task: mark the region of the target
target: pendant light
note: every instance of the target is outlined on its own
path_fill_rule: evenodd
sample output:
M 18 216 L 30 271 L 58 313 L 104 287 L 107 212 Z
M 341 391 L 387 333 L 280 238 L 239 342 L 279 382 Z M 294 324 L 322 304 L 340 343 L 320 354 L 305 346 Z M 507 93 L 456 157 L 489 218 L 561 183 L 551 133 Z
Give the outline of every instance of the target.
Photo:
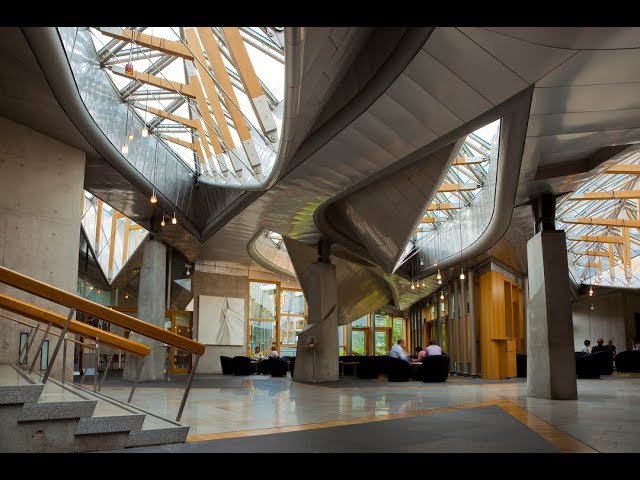
M 590 286 L 589 291 L 588 293 L 590 297 L 592 297 L 594 292 L 592 286 Z
M 155 188 L 153 188 L 152 191 L 152 196 L 150 198 L 150 203 L 155 204 L 158 202 L 157 197 L 155 193 Z
M 177 225 L 177 220 L 176 215 L 174 210 L 174 214 L 173 217 L 171 221 L 171 223 L 175 225 L 176 223 Z
M 440 300 L 444 300 L 444 295 L 442 290 L 440 293 Z
M 128 293 L 125 292 L 125 299 L 128 299 L 129 297 Z
M 129 60 L 125 66 L 125 74 L 128 76 L 133 76 L 134 70 L 134 66 L 132 62 L 132 53 L 134 44 L 132 43 L 130 47 L 129 56 Z
M 163 216 L 160 224 L 163 228 L 166 224 L 164 214 L 163 212 Z

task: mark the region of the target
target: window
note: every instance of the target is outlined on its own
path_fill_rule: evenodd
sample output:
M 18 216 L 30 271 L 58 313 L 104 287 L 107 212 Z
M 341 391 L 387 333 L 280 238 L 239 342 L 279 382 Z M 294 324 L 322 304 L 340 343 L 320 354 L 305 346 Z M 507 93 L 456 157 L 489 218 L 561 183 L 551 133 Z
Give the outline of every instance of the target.
M 348 348 L 347 341 L 347 325 L 337 327 L 338 339 L 338 355 L 341 356 L 347 355 Z
M 304 296 L 302 290 L 281 289 L 281 311 L 279 321 L 280 340 L 281 350 L 280 355 L 287 355 L 292 356 L 296 354 L 298 335 L 302 330 L 306 323 L 306 306 Z
M 248 343 L 247 347 L 249 356 L 258 345 L 263 353 L 268 353 L 271 349 L 274 343 L 280 356 L 296 356 L 298 336 L 306 324 L 307 308 L 302 290 L 281 288 L 279 283 L 250 281 L 250 288 L 248 334 Z
M 369 355 L 370 315 L 365 315 L 352 323 L 351 338 L 351 351 L 352 355 L 359 355 L 364 356 Z

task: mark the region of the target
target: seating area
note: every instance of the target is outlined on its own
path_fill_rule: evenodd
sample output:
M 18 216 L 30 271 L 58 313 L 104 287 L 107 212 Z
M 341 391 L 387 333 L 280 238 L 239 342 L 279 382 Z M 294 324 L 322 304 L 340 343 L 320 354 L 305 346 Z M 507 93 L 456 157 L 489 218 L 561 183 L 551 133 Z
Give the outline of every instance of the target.
M 425 357 L 421 364 L 411 364 L 400 359 L 387 356 L 340 356 L 339 360 L 345 376 L 351 375 L 363 379 L 377 379 L 382 375 L 387 377 L 389 382 L 404 382 L 412 380 L 421 380 L 425 382 L 446 382 L 449 372 L 450 358 L 444 354 L 435 356 Z
M 640 372 L 640 351 L 636 350 L 626 350 L 618 353 L 615 358 L 615 364 L 617 372 L 626 373 L 635 373 Z
M 273 377 L 283 377 L 287 376 L 287 372 L 291 372 L 292 378 L 295 366 L 295 357 L 269 358 L 258 360 L 243 356 L 236 356 L 232 358 L 227 356 L 220 356 L 220 361 L 223 375 L 246 376 L 255 374 L 270 375 Z

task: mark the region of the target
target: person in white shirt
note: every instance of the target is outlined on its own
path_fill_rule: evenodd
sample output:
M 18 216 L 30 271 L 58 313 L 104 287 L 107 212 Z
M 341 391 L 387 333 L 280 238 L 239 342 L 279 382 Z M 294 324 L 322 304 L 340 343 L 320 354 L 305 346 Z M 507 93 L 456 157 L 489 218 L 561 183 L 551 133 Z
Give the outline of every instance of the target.
M 268 357 L 272 358 L 276 358 L 279 356 L 277 350 L 275 346 L 273 346 L 272 345 L 271 350 L 268 355 Z
M 398 358 L 403 360 L 407 362 L 411 362 L 408 357 L 404 351 L 405 344 L 405 340 L 401 338 L 397 342 L 390 350 L 389 357 L 394 358 Z
M 442 350 L 440 346 L 438 346 L 435 339 L 431 339 L 430 338 L 428 347 L 426 349 L 426 356 L 442 355 Z
M 589 341 L 588 339 L 584 341 L 584 346 L 582 350 L 584 352 L 588 354 L 591 353 L 590 346 L 590 339 Z

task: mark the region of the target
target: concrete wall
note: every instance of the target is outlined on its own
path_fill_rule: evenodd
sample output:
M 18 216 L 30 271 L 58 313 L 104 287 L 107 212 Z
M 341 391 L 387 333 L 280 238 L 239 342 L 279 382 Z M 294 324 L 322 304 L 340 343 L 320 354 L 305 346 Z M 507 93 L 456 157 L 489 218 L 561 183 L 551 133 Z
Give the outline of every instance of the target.
M 612 338 L 619 352 L 628 349 L 634 334 L 634 312 L 640 312 L 640 296 L 630 291 L 607 291 L 596 287 L 594 298 L 584 294 L 577 302 L 573 303 L 572 307 L 574 331 L 574 347 L 576 351 L 582 350 L 584 339 L 591 339 L 591 346 L 596 345 L 597 338 L 602 337 L 606 343 L 608 339 Z M 592 304 L 594 309 L 589 309 Z
M 84 181 L 85 153 L 8 119 L 0 116 L 0 265 L 54 285 L 69 292 L 76 293 L 81 213 L 81 201 Z M 28 329 L 5 319 L 0 319 L 0 362 L 15 362 L 18 356 L 19 333 Z M 52 303 L 0 284 L 0 291 L 59 312 L 66 315 L 69 311 Z M 68 344 L 67 378 L 71 378 L 73 366 L 73 346 Z M 52 374 L 58 377 L 61 373 L 61 360 L 58 360 Z M 49 350 L 52 355 L 57 337 L 50 337 Z M 29 363 L 34 356 L 30 351 Z
M 199 295 L 222 296 L 245 299 L 245 325 L 242 345 L 236 346 L 207 345 L 205 354 L 200 361 L 197 373 L 222 373 L 219 356 L 230 356 L 247 355 L 247 334 L 246 330 L 249 307 L 249 280 L 281 282 L 283 287 L 292 288 L 299 288 L 298 284 L 292 281 L 287 284 L 285 279 L 262 268 L 253 266 L 249 268 L 238 264 L 225 262 L 204 262 L 196 263 L 192 277 L 192 288 L 194 296 L 193 329 L 194 339 L 198 340 L 199 322 Z

